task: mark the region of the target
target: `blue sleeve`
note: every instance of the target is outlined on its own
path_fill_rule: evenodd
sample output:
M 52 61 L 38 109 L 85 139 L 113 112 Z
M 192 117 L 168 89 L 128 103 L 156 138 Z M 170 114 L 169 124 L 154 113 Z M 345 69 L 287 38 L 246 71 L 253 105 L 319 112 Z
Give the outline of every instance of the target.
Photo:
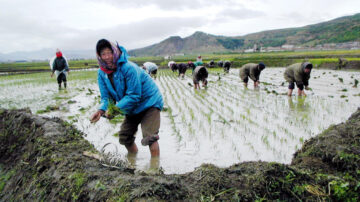
M 126 80 L 126 89 L 125 96 L 118 102 L 116 106 L 122 111 L 126 114 L 127 114 L 133 110 L 137 105 L 140 101 L 141 97 L 141 87 L 140 74 L 136 69 L 136 67 L 135 67 L 130 64 L 123 65 L 124 69 L 124 76 Z
M 99 72 L 98 75 L 98 83 L 100 91 L 101 99 L 100 105 L 99 109 L 105 111 L 106 111 L 108 107 L 108 101 L 110 97 L 110 95 L 103 77 L 102 77 Z

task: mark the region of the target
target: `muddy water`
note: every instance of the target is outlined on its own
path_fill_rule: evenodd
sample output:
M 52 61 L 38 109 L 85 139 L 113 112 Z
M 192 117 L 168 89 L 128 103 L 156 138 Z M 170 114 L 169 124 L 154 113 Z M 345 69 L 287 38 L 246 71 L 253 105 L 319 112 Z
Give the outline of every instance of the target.
M 261 78 L 262 83 L 259 90 L 254 89 L 252 81 L 249 82 L 249 88 L 245 89 L 238 76 L 238 69 L 232 69 L 228 75 L 220 74 L 220 79 L 216 72 L 211 72 L 209 80 L 209 88 L 196 91 L 188 84 L 193 82 L 189 73 L 183 81 L 179 79 L 171 71 L 160 71 L 156 82 L 163 94 L 166 108 L 170 109 L 161 113 L 160 144 L 161 155 L 159 162 L 165 173 L 184 173 L 190 171 L 204 163 L 211 163 L 222 167 L 245 161 L 259 160 L 289 163 L 295 150 L 301 147 L 303 142 L 319 133 L 332 124 L 336 124 L 346 120 L 360 105 L 360 85 L 353 89 L 354 79 L 360 80 L 360 72 L 350 72 L 326 70 L 313 70 L 310 81 L 311 91 L 307 91 L 308 96 L 304 98 L 295 95 L 290 98 L 282 94 L 287 92 L 287 84 L 282 85 L 284 68 L 268 68 L 263 71 Z M 99 92 L 96 81 L 96 72 L 88 79 L 80 78 L 81 71 L 70 76 L 68 90 L 59 92 L 55 80 L 45 81 L 48 75 L 44 73 L 31 77 L 10 77 L 0 80 L 0 106 L 6 108 L 15 108 L 30 107 L 33 113 L 50 105 L 59 105 L 59 110 L 44 113 L 43 116 L 58 116 L 75 125 L 87 134 L 86 138 L 100 150 L 113 153 L 122 158 L 126 158 L 126 149 L 118 143 L 118 138 L 113 135 L 120 129 L 120 123 L 114 124 L 103 118 L 97 124 L 91 124 L 88 118 L 97 108 Z M 134 158 L 130 158 L 131 163 L 141 170 L 147 170 L 157 162 L 151 161 L 149 148 L 141 146 L 141 129 L 137 134 L 136 142 L 139 147 L 139 154 Z

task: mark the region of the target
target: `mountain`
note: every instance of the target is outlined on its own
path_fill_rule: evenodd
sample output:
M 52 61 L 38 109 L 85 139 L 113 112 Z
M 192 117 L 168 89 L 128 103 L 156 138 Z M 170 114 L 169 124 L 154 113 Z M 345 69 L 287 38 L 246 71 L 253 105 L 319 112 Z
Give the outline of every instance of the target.
M 169 55 L 179 53 L 194 54 L 199 53 L 203 53 L 224 52 L 230 50 L 239 50 L 243 45 L 243 39 L 238 39 L 234 37 L 217 36 L 197 31 L 192 35 L 186 38 L 182 38 L 178 36 L 173 36 L 159 43 L 143 48 L 129 51 L 129 54 L 133 56 L 144 56 L 148 55 L 150 56 Z
M 337 18 L 333 20 L 321 23 L 306 26 L 298 28 L 293 28 L 265 31 L 246 35 L 242 37 L 237 37 L 245 40 L 245 47 L 252 47 L 256 43 L 262 46 L 280 46 L 286 44 L 308 46 L 314 46 L 319 44 L 334 43 L 339 43 L 352 41 L 356 41 L 360 40 L 360 13 L 354 15 Z
M 350 16 L 341 17 L 330 21 L 302 27 L 298 28 L 292 28 L 264 31 L 243 36 L 231 37 L 213 35 L 197 31 L 189 37 L 182 38 L 178 36 L 173 36 L 159 43 L 146 47 L 129 51 L 129 54 L 133 56 L 161 56 L 179 53 L 190 54 L 205 53 L 222 52 L 237 51 L 252 48 L 256 44 L 259 46 L 267 47 L 272 46 L 281 46 L 285 44 L 300 46 L 315 46 L 319 44 L 334 43 L 339 43 L 360 40 L 360 13 Z

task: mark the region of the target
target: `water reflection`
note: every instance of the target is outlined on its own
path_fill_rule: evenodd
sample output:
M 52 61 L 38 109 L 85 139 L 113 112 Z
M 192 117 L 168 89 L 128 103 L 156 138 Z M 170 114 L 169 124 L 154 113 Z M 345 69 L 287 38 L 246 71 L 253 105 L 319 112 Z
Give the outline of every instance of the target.
M 310 111 L 311 107 L 309 103 L 306 102 L 306 96 L 299 96 L 294 98 L 292 97 L 288 97 L 288 104 L 291 111 L 303 112 L 307 112 Z M 295 104 L 294 102 L 293 98 L 294 100 L 295 98 Z
M 150 169 L 153 170 L 158 170 L 160 167 L 160 158 L 158 157 L 151 157 L 150 162 Z
M 136 162 L 137 154 L 135 153 L 136 154 L 132 153 L 128 153 L 127 156 L 128 161 L 130 165 L 130 166 L 135 167 L 136 167 Z

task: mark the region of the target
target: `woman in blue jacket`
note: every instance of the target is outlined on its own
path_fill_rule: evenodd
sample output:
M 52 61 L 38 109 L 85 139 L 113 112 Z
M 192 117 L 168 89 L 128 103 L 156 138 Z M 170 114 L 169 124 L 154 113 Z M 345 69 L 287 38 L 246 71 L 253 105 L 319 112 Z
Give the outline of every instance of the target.
M 135 64 L 127 59 L 128 56 L 126 50 L 121 46 L 112 44 L 107 39 L 102 39 L 97 42 L 96 49 L 98 61 L 100 68 L 98 71 L 98 83 L 101 95 L 101 103 L 99 109 L 90 118 L 91 122 L 97 122 L 101 116 L 108 116 L 106 112 L 108 108 L 109 102 L 113 101 L 123 114 L 125 114 L 125 118 L 121 126 L 119 137 L 120 144 L 124 145 L 130 154 L 135 154 L 139 151 L 135 142 L 135 134 L 140 123 L 144 139 L 140 142 L 144 145 L 149 145 L 152 158 L 160 155 L 159 145 L 157 141 L 159 138 L 158 134 L 160 126 L 160 111 L 163 106 L 163 101 L 161 93 L 158 87 L 148 74 Z

